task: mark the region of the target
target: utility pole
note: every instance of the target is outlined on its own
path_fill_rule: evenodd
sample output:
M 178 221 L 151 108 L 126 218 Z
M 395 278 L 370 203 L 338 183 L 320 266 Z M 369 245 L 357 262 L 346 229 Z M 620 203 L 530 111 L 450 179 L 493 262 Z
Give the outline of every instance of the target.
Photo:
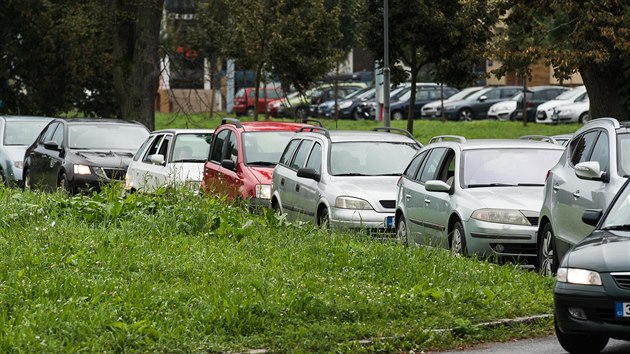
M 385 127 L 390 127 L 390 76 L 389 53 L 389 45 L 388 14 L 388 0 L 384 0 L 384 57 L 383 80 L 383 91 L 384 95 L 383 100 L 383 119 Z

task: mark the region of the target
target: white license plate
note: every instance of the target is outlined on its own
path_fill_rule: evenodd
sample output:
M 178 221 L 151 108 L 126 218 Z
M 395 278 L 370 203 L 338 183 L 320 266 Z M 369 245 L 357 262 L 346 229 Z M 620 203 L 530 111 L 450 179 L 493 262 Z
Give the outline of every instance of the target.
M 625 302 L 617 301 L 616 303 L 615 314 L 617 318 L 626 318 L 630 317 L 630 302 Z

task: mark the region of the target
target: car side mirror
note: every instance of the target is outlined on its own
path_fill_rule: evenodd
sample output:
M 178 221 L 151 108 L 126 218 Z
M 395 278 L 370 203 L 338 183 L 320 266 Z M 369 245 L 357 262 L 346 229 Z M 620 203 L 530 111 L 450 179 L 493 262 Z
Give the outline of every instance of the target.
M 151 163 L 158 165 L 164 165 L 165 161 L 165 159 L 164 155 L 158 154 L 153 154 L 155 155 L 150 155 L 150 159 Z
M 59 147 L 58 143 L 55 141 L 52 140 L 44 142 L 44 147 L 49 150 L 60 150 Z
M 297 172 L 297 177 L 307 178 L 310 179 L 314 180 L 318 182 L 320 181 L 321 176 L 315 169 L 311 168 L 299 168 Z
M 450 192 L 451 188 L 451 185 L 450 185 L 445 182 L 441 180 L 430 180 L 425 183 L 425 188 L 427 191 L 438 192 Z
M 478 100 L 482 102 L 486 100 L 487 100 L 487 96 L 485 95 L 483 95 L 479 97 Z
M 600 209 L 585 209 L 582 216 L 582 221 L 587 224 L 592 226 L 596 226 L 601 218 L 602 214 L 602 210 Z
M 230 159 L 224 159 L 223 161 L 222 159 L 221 165 L 223 168 L 228 169 L 234 171 L 236 170 L 236 162 Z
M 212 144 L 213 139 L 213 135 L 207 135 L 205 138 L 206 143 L 210 145 Z
M 599 162 L 595 161 L 585 161 L 587 162 L 582 162 L 575 165 L 575 173 L 578 178 L 590 180 L 600 180 L 605 181 L 605 173 L 600 170 Z

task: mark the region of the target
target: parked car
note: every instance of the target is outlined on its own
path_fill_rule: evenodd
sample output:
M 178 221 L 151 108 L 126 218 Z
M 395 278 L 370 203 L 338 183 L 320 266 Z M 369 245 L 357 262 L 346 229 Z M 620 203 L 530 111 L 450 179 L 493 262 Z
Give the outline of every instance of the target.
M 256 110 L 256 100 L 255 98 L 256 90 L 253 86 L 248 88 L 242 88 L 235 94 L 234 98 L 233 111 L 237 116 L 246 115 L 249 117 L 253 117 Z M 271 102 L 282 98 L 285 95 L 281 89 L 276 87 L 264 88 L 259 88 L 258 109 L 258 114 L 264 114 L 266 110 L 266 106 Z
M 512 139 L 468 140 L 459 136 L 439 136 L 432 139 L 410 162 L 398 184 L 395 218 L 397 236 L 400 242 L 434 246 L 450 249 L 453 254 L 474 255 L 510 260 L 516 259 L 535 263 L 538 215 L 543 199 L 544 174 L 558 161 L 564 150 L 562 146 L 541 141 Z
M 425 104 L 438 100 L 442 97 L 447 99 L 460 91 L 455 88 L 439 85 L 432 85 L 430 86 L 421 86 L 417 88 L 414 107 L 414 119 L 420 119 L 422 115 L 422 109 Z M 406 120 L 408 116 L 410 106 L 411 90 L 409 90 L 397 100 L 390 104 L 390 115 L 393 120 Z
M 563 349 L 571 353 L 598 353 L 605 348 L 610 338 L 630 341 L 630 332 L 627 325 L 630 318 L 630 260 L 628 256 L 630 248 L 630 188 L 626 180 L 605 211 L 601 209 L 586 209 L 582 215 L 582 220 L 595 228 L 590 234 L 565 254 L 558 268 L 554 293 L 555 333 Z
M 588 122 L 591 118 L 590 113 L 590 103 L 588 93 L 578 100 L 574 102 L 555 107 L 552 114 L 551 118 L 553 121 L 560 122 L 572 123 L 576 122 L 580 123 L 584 123 Z
M 154 192 L 161 187 L 181 186 L 186 185 L 195 191 L 199 190 L 205 162 L 208 156 L 213 129 L 166 129 L 152 132 L 134 156 L 128 167 L 125 179 L 125 190 L 129 192 L 141 191 L 146 192 Z
M 358 90 L 351 93 L 337 102 L 339 113 L 339 118 L 344 119 L 350 119 L 361 120 L 366 118 L 358 112 L 358 106 L 362 103 L 372 99 L 376 96 L 376 89 L 371 87 Z M 327 118 L 334 117 L 335 113 L 334 107 L 335 103 L 335 100 L 330 100 L 323 103 L 318 106 L 318 117 L 325 117 Z
M 288 95 L 284 98 L 278 99 L 269 103 L 268 108 L 269 112 L 272 117 L 295 117 L 301 119 L 308 117 L 310 106 L 315 103 L 312 96 L 316 96 L 320 93 L 334 88 L 334 84 L 321 84 L 307 91 L 303 94 L 296 92 Z M 368 87 L 367 84 L 360 82 L 341 82 L 337 85 L 344 90 L 356 90 Z
M 422 146 L 408 133 L 403 134 L 393 133 L 396 128 L 375 128 L 379 131 L 330 131 L 319 128 L 303 130 L 293 136 L 274 171 L 272 179 L 272 207 L 282 214 L 286 215 L 288 220 L 306 221 L 316 225 L 338 228 L 359 229 L 382 232 L 393 230 L 393 217 L 395 205 L 396 183 L 408 162 Z
M 375 119 L 377 115 L 377 110 L 379 106 L 376 95 L 374 97 L 360 104 L 357 108 L 357 114 L 363 116 L 363 118 Z M 395 103 L 399 101 L 401 97 L 408 93 L 411 88 L 411 82 L 407 82 L 397 85 L 390 87 L 390 106 Z M 426 86 L 438 86 L 434 83 L 416 83 L 417 87 L 420 88 Z
M 26 149 L 24 159 L 23 180 L 25 189 L 37 188 L 52 191 L 59 189 L 73 194 L 81 192 L 98 192 L 102 184 L 124 180 L 128 165 L 135 153 L 150 133 L 146 127 L 138 122 L 115 119 L 65 119 L 57 118 L 48 123 L 43 129 L 33 144 Z
M 578 86 L 561 94 L 554 99 L 547 102 L 543 103 L 537 107 L 536 114 L 536 123 L 558 123 L 561 121 L 553 120 L 552 117 L 554 109 L 562 105 L 576 102 L 581 100 L 587 94 L 585 86 Z
M 422 106 L 421 113 L 421 119 L 432 119 L 441 118 L 442 114 L 442 100 L 439 99 L 428 103 Z M 476 92 L 483 88 L 482 86 L 474 86 L 465 88 L 451 96 L 445 99 L 444 98 L 444 102 L 455 101 L 464 99 L 475 92 Z
M 0 116 L 0 184 L 4 184 L 8 186 L 22 186 L 22 182 L 24 154 L 28 146 L 32 144 L 46 124 L 55 118 L 34 116 Z
M 219 126 L 213 133 L 212 144 L 204 167 L 201 185 L 201 191 L 207 194 L 222 196 L 232 200 L 239 198 L 250 201 L 251 206 L 269 207 L 271 192 L 271 175 L 286 145 L 294 134 L 301 128 L 314 126 L 309 124 L 297 123 L 262 121 L 245 122 L 232 118 L 224 118 Z
M 573 136 L 573 134 L 558 134 L 560 135 L 555 135 L 551 137 L 559 144 L 566 147 Z
M 320 87 L 312 91 L 310 100 L 311 104 L 309 108 L 309 117 L 323 117 L 319 113 L 318 107 L 326 102 L 332 102 L 333 106 L 337 96 L 337 102 L 347 96 L 351 96 L 355 93 L 360 92 L 368 87 L 360 87 L 353 85 L 340 85 L 335 88 L 334 84 L 330 87 Z
M 630 157 L 628 146 L 630 146 L 630 122 L 619 122 L 612 118 L 598 118 L 587 123 L 576 132 L 566 148 L 566 152 L 558 162 L 549 172 L 545 181 L 544 196 L 538 228 L 539 241 L 538 248 L 539 267 L 542 274 L 555 275 L 559 262 L 570 249 L 593 231 L 593 226 L 582 222 L 581 217 L 584 209 L 605 209 L 630 174 Z
M 569 88 L 558 86 L 548 85 L 550 86 L 533 86 L 527 88 L 526 101 L 527 120 L 533 122 L 535 121 L 536 110 L 539 105 L 553 99 L 564 92 L 568 91 Z M 488 119 L 496 119 L 504 121 L 509 120 L 523 120 L 522 104 L 523 100 L 522 90 L 506 101 L 496 103 L 489 108 L 488 115 Z
M 476 119 L 482 119 L 487 118 L 489 108 L 495 103 L 508 100 L 523 88 L 519 86 L 494 86 L 484 88 L 472 94 L 464 99 L 456 101 L 449 101 L 444 104 L 444 114 L 447 120 L 453 120 L 470 121 Z

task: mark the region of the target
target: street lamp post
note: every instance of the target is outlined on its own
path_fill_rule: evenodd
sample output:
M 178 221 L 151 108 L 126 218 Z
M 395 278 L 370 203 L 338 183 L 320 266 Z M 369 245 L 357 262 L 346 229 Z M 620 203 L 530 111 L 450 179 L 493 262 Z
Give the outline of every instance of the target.
M 390 77 L 389 54 L 389 45 L 388 14 L 388 0 L 384 0 L 384 57 L 383 80 L 383 91 L 384 95 L 383 100 L 383 119 L 385 127 L 390 127 Z

